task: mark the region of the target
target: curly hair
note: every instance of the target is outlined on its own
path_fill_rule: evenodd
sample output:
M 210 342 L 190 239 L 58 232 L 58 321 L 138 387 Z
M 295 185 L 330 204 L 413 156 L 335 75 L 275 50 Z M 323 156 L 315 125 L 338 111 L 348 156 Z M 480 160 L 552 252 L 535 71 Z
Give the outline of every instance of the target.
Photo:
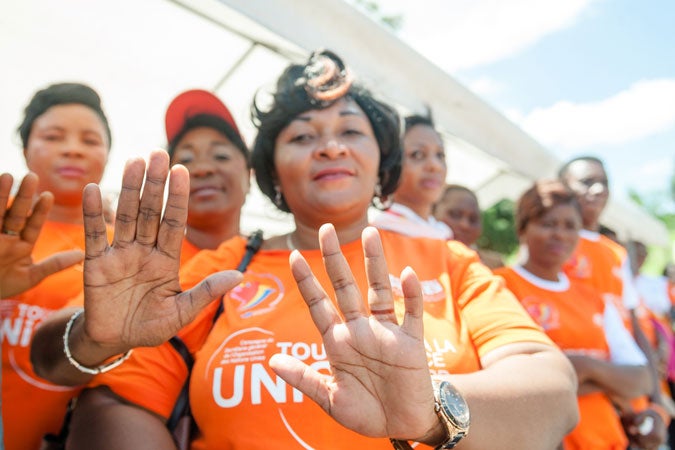
M 397 186 L 401 170 L 402 150 L 400 140 L 400 119 L 394 108 L 378 100 L 366 89 L 352 82 L 351 74 L 340 58 L 331 51 L 314 52 L 305 65 L 293 64 L 287 67 L 278 79 L 271 107 L 263 109 L 254 101 L 251 110 L 252 121 L 259 128 L 252 150 L 252 166 L 255 172 L 257 182 L 262 192 L 274 202 L 276 171 L 274 164 L 275 142 L 280 132 L 300 114 L 313 109 L 325 109 L 342 98 L 350 98 L 363 110 L 371 125 L 380 150 L 380 160 L 378 174 L 383 198 L 393 193 Z M 280 202 L 275 202 L 276 206 L 283 211 L 291 212 L 283 196 Z

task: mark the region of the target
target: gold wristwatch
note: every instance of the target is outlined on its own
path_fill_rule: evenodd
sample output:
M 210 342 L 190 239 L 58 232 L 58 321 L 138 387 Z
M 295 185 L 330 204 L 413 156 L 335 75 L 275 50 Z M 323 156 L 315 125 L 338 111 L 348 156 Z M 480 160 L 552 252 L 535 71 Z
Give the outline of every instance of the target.
M 447 430 L 447 439 L 439 445 L 434 448 L 437 450 L 453 449 L 457 443 L 468 434 L 470 423 L 470 415 L 468 405 L 465 400 L 456 388 L 449 381 L 432 379 L 435 399 L 435 410 L 441 422 Z
M 443 380 L 432 379 L 435 401 L 434 409 L 440 420 L 446 430 L 446 438 L 442 443 L 435 447 L 435 450 L 442 450 L 454 448 L 458 442 L 468 434 L 470 422 L 470 415 L 468 405 L 465 400 L 459 392 L 450 382 Z M 395 450 L 407 450 L 412 448 L 407 441 L 401 440 L 390 439 L 393 445 Z

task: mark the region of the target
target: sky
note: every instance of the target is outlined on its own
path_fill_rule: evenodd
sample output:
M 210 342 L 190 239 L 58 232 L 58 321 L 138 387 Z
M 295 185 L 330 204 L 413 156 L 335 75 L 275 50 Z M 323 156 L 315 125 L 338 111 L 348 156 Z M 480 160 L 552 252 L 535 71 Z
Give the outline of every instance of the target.
M 402 0 L 380 0 L 379 4 L 384 15 L 402 15 L 402 25 L 396 33 L 399 37 L 500 111 L 563 160 L 576 156 L 590 154 L 602 158 L 607 166 L 614 196 L 625 197 L 630 188 L 645 196 L 668 192 L 670 178 L 675 171 L 675 14 L 675 3 L 670 0 L 653 0 L 649 2 L 630 0 L 421 0 L 417 2 Z M 663 210 L 675 212 L 673 202 L 664 196 Z
M 606 160 L 615 198 L 624 196 L 629 187 L 644 193 L 666 190 L 674 169 L 675 117 L 675 29 L 675 1 L 653 0 L 643 6 L 632 0 L 377 0 L 385 12 L 403 16 L 403 24 L 397 35 L 529 133 L 562 160 L 578 154 L 594 154 Z M 250 43 L 180 6 L 180 0 L 69 0 L 65 3 L 46 0 L 0 1 L 0 139 L 0 169 L 21 177 L 26 169 L 16 131 L 24 107 L 35 91 L 56 81 L 84 81 L 100 93 L 113 133 L 113 144 L 102 185 L 103 192 L 117 193 L 123 165 L 130 156 L 146 156 L 152 149 L 165 146 L 163 117 L 166 106 L 177 93 L 193 87 L 212 89 L 229 105 L 249 143 L 255 131 L 248 121 L 250 102 L 258 87 L 269 84 L 288 62 L 258 48 L 225 84 L 220 82 Z M 227 0 L 184 0 L 191 4 L 216 4 L 215 14 Z M 248 198 L 244 213 L 257 214 L 260 204 Z M 672 200 L 663 201 L 661 207 L 675 212 Z

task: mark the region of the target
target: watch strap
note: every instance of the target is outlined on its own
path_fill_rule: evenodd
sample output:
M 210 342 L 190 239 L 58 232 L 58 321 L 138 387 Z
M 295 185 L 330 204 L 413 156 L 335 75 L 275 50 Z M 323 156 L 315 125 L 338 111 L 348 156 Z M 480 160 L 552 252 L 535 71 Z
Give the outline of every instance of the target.
M 397 450 L 412 450 L 412 447 L 407 440 L 401 440 L 390 438 L 390 442 L 392 443 L 394 449 Z

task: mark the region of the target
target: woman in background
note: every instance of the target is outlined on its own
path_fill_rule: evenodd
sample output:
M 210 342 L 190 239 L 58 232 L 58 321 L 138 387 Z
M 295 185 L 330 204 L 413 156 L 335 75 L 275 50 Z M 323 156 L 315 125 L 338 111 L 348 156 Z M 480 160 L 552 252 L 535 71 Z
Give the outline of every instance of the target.
M 577 426 L 564 440 L 565 450 L 625 450 L 628 444 L 620 419 L 611 401 L 620 398 L 630 399 L 645 394 L 651 388 L 644 381 L 648 372 L 645 358 L 630 334 L 624 327 L 620 315 L 611 302 L 605 303 L 599 293 L 590 287 L 566 276 L 562 271 L 564 263 L 575 249 L 582 222 L 580 208 L 574 196 L 560 181 L 538 181 L 519 198 L 516 214 L 516 226 L 521 246 L 527 249 L 525 260 L 522 264 L 496 270 L 494 274 L 501 275 L 506 281 L 506 285 L 517 297 L 531 316 L 541 325 L 552 340 L 564 351 L 575 367 L 579 383 L 578 400 L 581 420 Z
M 391 449 L 389 438 L 414 440 L 450 448 L 461 439 L 463 448 L 543 449 L 553 447 L 576 421 L 575 379 L 571 366 L 495 277 L 458 243 L 436 239 L 413 238 L 368 226 L 367 210 L 376 191 L 385 197 L 395 189 L 400 171 L 399 122 L 395 110 L 353 83 L 343 62 L 331 52 L 320 52 L 303 65 L 290 65 L 279 78 L 271 107 L 255 111 L 259 131 L 252 158 L 259 187 L 281 210 L 293 212 L 295 230 L 266 240 L 243 274 L 233 271 L 245 251 L 242 240 L 230 239 L 214 251 L 201 251 L 178 273 L 178 258 L 187 201 L 186 169 L 172 167 L 165 213 L 161 220 L 163 183 L 143 183 L 144 163 L 138 160 L 128 163 L 123 182 L 135 189 L 122 192 L 118 206 L 131 220 L 117 225 L 112 246 L 94 232 L 102 227 L 100 196 L 95 186 L 86 188 L 89 239 L 84 314 L 70 318 L 76 324 L 63 341 L 71 346 L 73 364 L 91 369 L 136 346 L 133 354 L 121 366 L 96 377 L 77 403 L 71 430 L 71 448 L 170 448 L 173 444 L 165 422 L 188 375 L 183 361 L 165 341 L 178 331 L 196 358 L 190 377 L 190 404 L 200 432 L 192 448 L 279 448 Z M 453 396 L 455 425 L 434 411 L 434 393 L 447 394 L 454 384 L 471 408 L 471 431 L 468 435 L 468 413 L 459 393 Z M 152 153 L 145 178 L 165 180 L 169 172 L 166 154 Z M 225 311 L 213 321 L 221 300 Z M 324 290 L 334 289 L 337 303 Z
M 82 206 L 84 187 L 90 183 L 99 183 L 103 175 L 111 143 L 111 134 L 107 119 L 102 109 L 99 95 L 88 86 L 76 83 L 58 83 L 38 91 L 28 103 L 19 132 L 28 169 L 37 176 L 37 193 L 51 192 L 53 204 L 32 252 L 33 260 L 42 260 L 63 251 L 84 249 L 84 232 Z M 0 303 L 3 324 L 2 343 L 2 402 L 6 450 L 36 450 L 44 434 L 58 432 L 69 401 L 79 390 L 49 383 L 37 375 L 32 369 L 29 352 L 34 331 L 48 315 L 62 307 L 82 290 L 82 265 L 76 265 L 49 276 L 36 286 L 24 292 L 11 295 L 3 294 Z M 10 224 L 5 224 L 5 231 L 15 231 Z
M 246 241 L 240 234 L 240 221 L 241 211 L 250 186 L 250 156 L 229 109 L 212 93 L 202 90 L 188 90 L 173 99 L 166 111 L 165 126 L 171 165 L 180 164 L 186 167 L 190 176 L 190 186 L 185 235 L 182 241 L 180 260 L 182 266 L 202 249 L 215 249 L 223 242 L 231 238 Z M 72 366 L 64 354 L 62 338 L 68 319 L 84 304 L 81 296 L 69 302 L 67 307 L 51 315 L 36 332 L 31 351 L 34 370 L 43 377 L 55 383 L 72 386 L 84 384 L 92 378 L 91 374 L 83 373 Z
M 186 233 L 181 254 L 181 262 L 185 263 L 201 249 L 215 249 L 223 242 L 240 234 L 241 211 L 250 188 L 250 155 L 232 115 L 227 107 L 212 93 L 202 90 L 189 90 L 178 95 L 167 108 L 165 120 L 169 156 L 171 165 L 180 164 L 186 167 L 190 175 L 190 192 Z
M 445 224 L 435 219 L 432 213 L 432 207 L 441 194 L 447 173 L 446 156 L 441 136 L 435 129 L 431 118 L 414 115 L 406 117 L 403 138 L 403 157 L 400 182 L 392 196 L 393 203 L 387 208 L 374 214 L 370 223 L 378 228 L 397 232 L 408 236 L 447 239 L 452 238 L 452 232 Z
M 466 187 L 455 184 L 450 184 L 445 187 L 440 198 L 433 208 L 434 216 L 451 228 L 454 238 L 469 247 L 477 251 L 483 263 L 491 269 L 495 269 L 504 265 L 502 257 L 499 253 L 485 249 L 476 248 L 476 242 L 481 235 L 483 230 L 481 212 L 475 192 Z

